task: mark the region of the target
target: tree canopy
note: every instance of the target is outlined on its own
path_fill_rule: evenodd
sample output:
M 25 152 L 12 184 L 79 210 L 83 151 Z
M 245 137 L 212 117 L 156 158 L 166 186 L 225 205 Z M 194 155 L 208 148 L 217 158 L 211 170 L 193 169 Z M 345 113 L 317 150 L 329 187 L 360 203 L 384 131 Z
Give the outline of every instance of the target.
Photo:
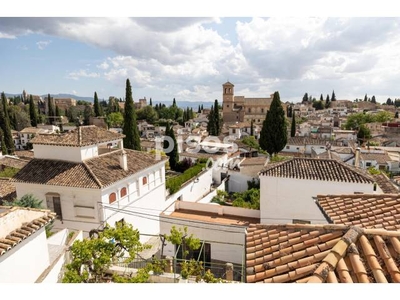
M 140 151 L 141 149 L 139 132 L 136 119 L 136 114 L 132 96 L 132 92 L 130 82 L 128 78 L 126 81 L 126 97 L 124 112 L 124 116 L 123 133 L 125 137 L 123 141 L 125 148 L 132 149 Z
M 281 104 L 279 92 L 275 92 L 271 104 L 270 108 L 267 112 L 266 117 L 263 123 L 262 129 L 260 135 L 260 139 L 259 143 L 261 148 L 267 151 L 271 155 L 275 154 L 281 151 L 285 146 L 287 142 L 287 125 L 286 120 L 285 113 Z

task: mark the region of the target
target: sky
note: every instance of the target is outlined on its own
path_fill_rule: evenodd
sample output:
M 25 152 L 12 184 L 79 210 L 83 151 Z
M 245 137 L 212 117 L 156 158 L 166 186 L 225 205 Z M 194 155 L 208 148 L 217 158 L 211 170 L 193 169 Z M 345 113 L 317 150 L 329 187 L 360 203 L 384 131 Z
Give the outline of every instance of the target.
M 348 15 L 333 17 L 323 11 L 316 14 L 287 15 L 268 9 L 262 14 L 257 10 L 252 14 L 247 12 L 240 18 L 236 8 L 233 16 L 225 12 L 225 7 L 207 17 L 203 17 L 185 12 L 181 15 L 140 15 L 117 11 L 101 11 L 99 15 L 79 11 L 79 15 L 68 14 L 57 18 L 52 13 L 33 15 L 27 10 L 19 10 L 18 2 L 9 15 L 0 13 L 0 91 L 20 95 L 24 89 L 31 94 L 66 93 L 93 98 L 95 90 L 101 100 L 112 96 L 124 98 L 126 78 L 130 79 L 134 100 L 145 97 L 154 101 L 180 100 L 191 101 L 222 101 L 222 84 L 229 81 L 235 85 L 235 95 L 250 97 L 268 97 L 276 91 L 280 93 L 281 101 L 300 102 L 305 93 L 319 99 L 322 93 L 324 99 L 334 91 L 337 99 L 352 100 L 375 96 L 378 102 L 385 102 L 387 98 L 400 98 L 400 17 Z

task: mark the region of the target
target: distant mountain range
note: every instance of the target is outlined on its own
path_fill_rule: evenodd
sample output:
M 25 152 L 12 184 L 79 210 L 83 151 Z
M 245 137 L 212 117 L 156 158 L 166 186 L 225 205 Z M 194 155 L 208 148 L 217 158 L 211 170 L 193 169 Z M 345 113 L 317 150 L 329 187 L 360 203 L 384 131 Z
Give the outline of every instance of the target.
M 214 103 L 213 101 L 207 102 L 181 101 L 177 100 L 176 102 L 178 106 L 178 107 L 183 108 L 189 107 L 197 110 L 199 105 L 203 105 L 203 108 L 210 108 Z M 95 101 L 93 97 L 84 97 L 71 94 L 67 94 L 61 93 L 59 94 L 51 94 L 50 93 L 51 97 L 60 98 L 72 98 L 77 100 L 81 100 L 91 102 Z M 155 105 L 160 103 L 164 104 L 168 106 L 172 105 L 173 100 L 169 100 L 165 101 L 153 101 L 153 105 L 155 106 Z M 6 97 L 12 97 L 19 96 L 22 94 L 13 94 L 5 93 Z M 49 94 L 43 94 L 45 95 L 41 95 L 42 99 L 46 99 L 48 95 Z

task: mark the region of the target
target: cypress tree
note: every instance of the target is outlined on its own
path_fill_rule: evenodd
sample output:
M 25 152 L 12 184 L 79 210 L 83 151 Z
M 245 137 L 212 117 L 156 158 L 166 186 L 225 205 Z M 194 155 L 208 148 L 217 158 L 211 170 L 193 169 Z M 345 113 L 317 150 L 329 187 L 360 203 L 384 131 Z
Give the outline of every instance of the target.
M 175 107 L 177 106 L 176 103 L 175 97 L 174 99 L 173 97 L 173 102 L 172 106 Z
M 10 154 L 14 153 L 15 148 L 14 143 L 12 136 L 8 111 L 8 106 L 7 99 L 4 92 L 3 91 L 1 95 L 2 101 L 2 108 L 3 112 L 0 116 L 0 126 L 3 131 L 4 135 L 4 140 L 6 148 L 7 153 L 4 154 Z
M 101 110 L 97 94 L 97 92 L 95 92 L 94 95 L 94 113 L 95 117 L 97 117 L 101 116 Z
M 376 103 L 376 99 L 374 95 L 373 95 L 371 99 L 372 104 L 373 103 Z
M 215 127 L 215 131 L 213 135 L 218 136 L 220 134 L 222 126 L 222 122 L 221 117 L 219 113 L 219 108 L 218 101 L 219 100 L 215 99 L 214 106 L 214 117 Z
M 295 114 L 292 115 L 291 131 L 291 137 L 294 137 L 296 133 L 296 127 L 295 118 Z
M 133 100 L 131 86 L 128 78 L 126 81 L 126 96 L 124 114 L 124 118 L 123 133 L 125 137 L 123 141 L 125 149 L 126 148 L 140 151 L 141 150 L 139 130 L 138 129 L 136 119 L 136 114 Z
M 280 99 L 279 92 L 275 92 L 271 104 L 270 108 L 267 112 L 260 135 L 260 139 L 259 143 L 261 148 L 267 151 L 271 156 L 281 151 L 285 146 L 287 142 L 287 128 L 285 116 L 285 113 L 282 107 Z
M 173 149 L 168 153 L 167 154 L 169 157 L 169 164 L 171 169 L 175 171 L 176 171 L 178 166 L 179 160 L 178 147 L 174 132 L 173 128 L 167 121 L 166 131 L 166 135 L 168 136 L 172 139 L 173 143 Z M 164 146 L 166 149 L 165 143 Z
M 215 125 L 216 125 L 215 122 L 214 109 L 212 105 L 211 108 L 210 112 L 207 117 L 208 119 L 207 130 L 209 135 L 215 135 L 215 130 L 216 132 Z
M 0 141 L 2 154 L 4 155 L 8 154 L 4 139 L 4 133 L 2 129 L 0 127 Z
M 330 106 L 330 99 L 328 94 L 326 100 L 325 104 L 325 108 L 329 108 Z
M 31 124 L 32 127 L 36 127 L 38 119 L 37 112 L 33 99 L 32 95 L 30 95 L 29 104 L 29 108 Z
M 201 110 L 202 112 L 204 108 L 203 107 L 203 103 L 201 106 Z
M 321 103 L 324 99 L 323 100 L 323 95 L 321 93 L 320 98 Z
M 197 113 L 199 113 L 200 115 L 201 111 L 200 106 L 199 104 Z
M 332 94 L 331 101 L 336 101 L 336 98 L 334 90 L 333 90 Z
M 51 124 L 51 126 L 54 122 L 55 111 L 54 109 L 53 102 L 51 100 L 50 94 L 48 94 L 48 110 L 49 124 Z
M 254 136 L 254 128 L 253 119 L 251 119 L 250 128 L 250 135 L 253 136 Z
M 365 94 L 364 101 L 366 102 L 368 99 L 367 94 Z
M 150 98 L 150 100 L 149 105 L 152 106 L 152 98 Z
M 190 108 L 190 116 L 189 114 L 190 119 L 192 119 L 196 116 L 194 116 L 193 108 Z

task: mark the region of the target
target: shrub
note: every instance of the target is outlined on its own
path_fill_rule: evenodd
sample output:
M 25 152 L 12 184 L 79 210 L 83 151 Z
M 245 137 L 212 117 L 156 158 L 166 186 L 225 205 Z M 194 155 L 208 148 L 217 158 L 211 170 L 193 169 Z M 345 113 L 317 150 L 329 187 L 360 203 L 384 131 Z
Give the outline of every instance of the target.
M 195 165 L 183 172 L 183 174 L 167 179 L 166 184 L 166 188 L 169 190 L 170 194 L 173 194 L 179 190 L 183 184 L 191 179 L 204 170 L 202 169 L 206 167 L 206 163 L 204 163 L 197 161 Z

